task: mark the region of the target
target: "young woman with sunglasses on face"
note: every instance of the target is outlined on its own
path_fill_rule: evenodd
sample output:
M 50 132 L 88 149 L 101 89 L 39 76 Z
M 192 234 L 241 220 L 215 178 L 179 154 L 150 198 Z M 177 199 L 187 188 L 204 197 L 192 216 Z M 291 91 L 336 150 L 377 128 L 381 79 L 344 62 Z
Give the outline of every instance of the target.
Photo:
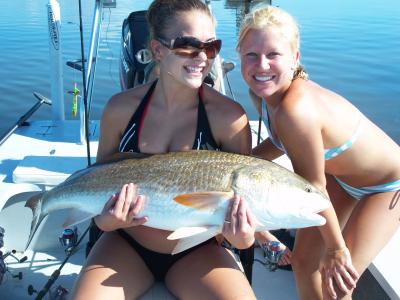
M 106 107 L 101 122 L 101 132 L 97 157 L 98 162 L 106 161 L 116 154 L 122 152 L 162 153 L 195 149 L 219 150 L 247 154 L 251 152 L 251 138 L 247 117 L 241 106 L 205 85 L 203 81 L 221 47 L 221 41 L 216 40 L 214 20 L 207 6 L 201 0 L 154 0 L 149 8 L 147 17 L 150 30 L 150 44 L 154 59 L 158 62 L 160 73 L 157 80 L 118 94 L 112 97 Z M 177 242 L 166 240 L 170 232 L 143 226 L 148 218 L 134 218 L 146 201 L 145 196 L 137 196 L 134 184 L 126 184 L 118 195 L 111 197 L 101 214 L 94 219 L 96 223 L 104 232 L 91 251 L 76 284 L 73 299 L 136 299 L 152 286 L 155 281 L 164 281 L 171 293 L 180 299 L 256 299 L 247 280 L 228 251 L 219 245 L 214 238 L 178 254 L 169 255 Z M 223 233 L 226 239 L 237 248 L 248 248 L 254 241 L 254 224 L 246 209 L 246 204 L 241 197 L 235 197 Z
M 295 275 L 298 292 L 301 299 L 323 299 L 342 298 L 349 299 L 358 278 L 393 235 L 399 227 L 400 203 L 400 147 L 348 101 L 339 95 L 309 80 L 299 63 L 299 33 L 297 25 L 291 16 L 282 10 L 271 6 L 265 6 L 257 9 L 247 15 L 242 24 L 237 48 L 240 54 L 242 75 L 262 107 L 262 116 L 270 137 L 253 150 L 254 155 L 271 160 L 285 153 L 289 156 L 295 172 L 301 175 L 330 196 L 333 207 L 321 213 L 328 220 L 325 226 L 298 230 L 291 260 Z

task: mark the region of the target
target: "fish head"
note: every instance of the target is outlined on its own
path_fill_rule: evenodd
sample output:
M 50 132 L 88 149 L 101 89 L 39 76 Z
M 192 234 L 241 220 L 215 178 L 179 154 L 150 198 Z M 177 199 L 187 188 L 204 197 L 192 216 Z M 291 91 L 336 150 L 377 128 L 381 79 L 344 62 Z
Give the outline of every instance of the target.
M 309 183 L 305 182 L 302 184 L 293 185 L 279 184 L 273 184 L 269 186 L 268 190 L 261 199 L 257 215 L 257 219 L 266 229 L 293 228 L 301 228 L 313 226 L 320 226 L 325 224 L 326 220 L 318 213 L 330 207 L 331 204 L 328 198 L 320 191 Z
M 331 203 L 326 195 L 302 177 L 294 173 L 280 167 L 273 170 L 261 167 L 257 167 L 250 170 L 238 180 L 238 184 L 242 186 L 247 185 L 247 191 L 237 191 L 248 199 L 250 210 L 256 218 L 259 228 L 268 230 L 284 228 L 300 228 L 324 225 L 327 220 L 318 213 L 330 207 Z

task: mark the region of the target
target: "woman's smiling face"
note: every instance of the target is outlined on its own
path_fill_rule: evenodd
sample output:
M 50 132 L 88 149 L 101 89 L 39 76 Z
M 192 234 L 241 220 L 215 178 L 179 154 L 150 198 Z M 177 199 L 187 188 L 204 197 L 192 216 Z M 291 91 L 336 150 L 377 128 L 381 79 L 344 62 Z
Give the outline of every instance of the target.
M 299 53 L 294 53 L 290 43 L 281 33 L 281 32 L 273 27 L 269 27 L 264 29 L 249 29 L 240 46 L 241 70 L 243 78 L 249 86 L 258 96 L 266 98 L 278 93 L 284 93 L 288 88 L 293 78 L 293 73 L 298 63 Z
M 204 51 L 200 52 L 197 56 L 193 58 L 183 57 L 176 54 L 165 46 L 161 45 L 160 52 L 161 50 L 160 62 L 161 70 L 172 76 L 178 81 L 194 88 L 198 88 L 202 83 L 204 78 L 210 70 L 214 59 L 208 59 Z M 182 13 L 176 16 L 171 22 L 169 27 L 165 32 L 166 37 L 165 38 L 168 42 L 178 37 L 191 36 L 203 42 L 210 41 L 215 39 L 215 32 L 214 23 L 210 16 L 200 11 L 194 10 L 193 11 Z

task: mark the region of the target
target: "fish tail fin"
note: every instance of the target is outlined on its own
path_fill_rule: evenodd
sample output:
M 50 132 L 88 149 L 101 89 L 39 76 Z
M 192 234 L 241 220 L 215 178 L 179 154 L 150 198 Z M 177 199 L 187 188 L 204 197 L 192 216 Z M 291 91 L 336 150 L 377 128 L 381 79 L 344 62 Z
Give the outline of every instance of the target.
M 29 246 L 33 238 L 33 237 L 42 221 L 46 215 L 47 214 L 42 214 L 42 199 L 43 193 L 39 192 L 26 201 L 25 207 L 27 207 L 31 208 L 33 214 L 33 218 L 31 224 L 31 228 L 28 240 L 26 246 L 27 250 Z

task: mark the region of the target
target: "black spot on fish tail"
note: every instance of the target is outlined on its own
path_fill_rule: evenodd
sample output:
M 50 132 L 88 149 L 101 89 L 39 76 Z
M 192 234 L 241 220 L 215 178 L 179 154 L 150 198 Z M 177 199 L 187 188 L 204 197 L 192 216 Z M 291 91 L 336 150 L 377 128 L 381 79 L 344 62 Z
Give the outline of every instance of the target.
M 37 192 L 39 193 L 36 193 L 26 201 L 25 206 L 26 207 L 28 207 L 34 212 L 39 202 L 41 201 L 43 193 L 41 192 Z
M 33 237 L 44 218 L 47 214 L 42 214 L 41 208 L 42 204 L 42 199 L 43 193 L 38 193 L 30 198 L 26 203 L 25 206 L 31 208 L 33 213 L 33 218 L 31 224 L 31 229 L 29 237 L 26 246 L 27 250 L 29 246 L 33 238 Z
M 24 192 L 15 194 L 8 199 L 4 205 L 2 209 L 4 209 L 23 201 L 26 203 L 27 199 L 31 199 L 33 196 L 43 192 L 35 191 L 30 191 L 28 192 Z
M 39 227 L 39 226 L 43 220 L 47 215 L 48 214 L 43 214 L 45 215 L 41 215 L 36 218 L 33 218 L 31 225 L 31 229 L 30 233 L 26 246 L 25 250 L 27 250 L 36 232 Z

